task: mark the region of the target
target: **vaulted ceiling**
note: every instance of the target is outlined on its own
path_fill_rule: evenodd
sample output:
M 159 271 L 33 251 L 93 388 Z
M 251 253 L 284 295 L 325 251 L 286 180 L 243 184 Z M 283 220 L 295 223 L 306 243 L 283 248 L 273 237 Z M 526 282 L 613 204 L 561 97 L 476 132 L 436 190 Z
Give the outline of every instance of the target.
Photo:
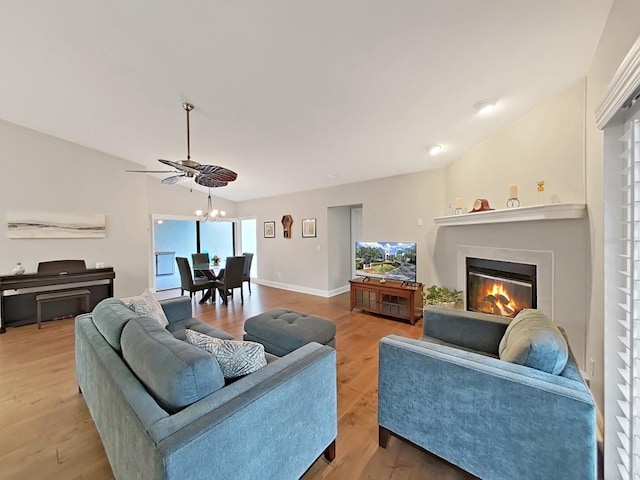
M 613 0 L 366 0 L 316 1 L 268 0 L 257 1 L 183 0 L 128 1 L 34 0 L 4 3 L 0 9 L 0 82 L 2 119 L 139 163 L 143 169 L 163 169 L 157 158 L 179 160 L 186 157 L 185 100 L 196 105 L 191 115 L 191 156 L 200 163 L 222 165 L 238 172 L 238 181 L 214 192 L 218 196 L 237 201 L 436 168 L 447 164 L 541 102 L 563 91 L 584 77 Z M 472 105 L 485 98 L 498 101 L 495 110 L 488 116 L 475 115 Z M 424 150 L 435 143 L 444 146 L 441 154 L 432 158 Z

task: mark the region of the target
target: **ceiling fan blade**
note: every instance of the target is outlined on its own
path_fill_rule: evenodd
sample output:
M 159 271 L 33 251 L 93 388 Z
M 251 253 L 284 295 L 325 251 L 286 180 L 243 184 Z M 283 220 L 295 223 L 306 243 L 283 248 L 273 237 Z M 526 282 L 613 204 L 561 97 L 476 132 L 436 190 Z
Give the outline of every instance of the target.
M 177 162 L 161 159 L 157 159 L 162 163 L 168 165 L 180 171 L 194 175 L 198 175 L 200 173 L 197 169 L 186 166 L 181 164 Z
M 164 171 L 142 170 L 126 170 L 126 172 L 137 173 L 177 173 L 173 170 L 169 171 Z
M 226 168 L 214 165 L 202 165 L 195 161 L 191 160 L 190 151 L 190 141 L 189 112 L 195 108 L 193 104 L 184 102 L 182 105 L 186 112 L 187 116 L 187 157 L 185 160 L 173 161 L 162 159 L 158 159 L 158 161 L 175 169 L 180 174 L 163 179 L 161 183 L 166 184 L 174 184 L 187 179 L 194 178 L 195 182 L 200 185 L 211 188 L 226 186 L 228 182 L 234 181 L 237 177 L 236 173 Z
M 214 165 L 200 165 L 195 168 L 200 172 L 201 175 L 205 175 L 213 178 L 221 182 L 230 182 L 235 181 L 237 177 L 236 173 L 226 168 Z
M 200 185 L 207 187 L 213 188 L 226 186 L 228 182 L 218 180 L 212 176 L 206 175 L 200 175 L 195 178 L 195 182 Z
M 190 178 L 183 174 L 179 174 L 181 175 L 177 175 L 165 178 L 161 181 L 162 184 L 166 184 L 171 185 L 176 184 L 184 180 Z

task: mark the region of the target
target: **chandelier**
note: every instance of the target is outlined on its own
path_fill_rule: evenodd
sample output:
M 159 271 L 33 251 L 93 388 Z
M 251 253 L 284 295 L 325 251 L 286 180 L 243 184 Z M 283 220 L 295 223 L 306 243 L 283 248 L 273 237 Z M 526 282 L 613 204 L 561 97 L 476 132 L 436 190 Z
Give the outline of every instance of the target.
M 213 209 L 212 204 L 212 199 L 211 194 L 209 188 L 209 193 L 207 203 L 207 208 L 204 212 L 198 208 L 195 213 L 197 221 L 203 222 L 214 221 L 218 222 L 224 219 L 225 215 L 225 211 L 220 211 L 217 209 Z

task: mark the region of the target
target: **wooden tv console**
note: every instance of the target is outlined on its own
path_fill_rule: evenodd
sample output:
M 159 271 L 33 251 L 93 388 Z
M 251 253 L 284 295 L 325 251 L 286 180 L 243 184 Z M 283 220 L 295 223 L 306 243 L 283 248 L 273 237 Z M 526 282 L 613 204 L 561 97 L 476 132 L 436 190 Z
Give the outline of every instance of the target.
M 398 281 L 388 280 L 384 283 L 380 283 L 379 279 L 370 278 L 367 282 L 365 277 L 350 280 L 350 309 L 359 309 L 364 311 L 407 320 L 413 325 L 422 315 L 422 298 L 423 284 L 418 282 L 416 286 L 402 286 L 402 282 Z

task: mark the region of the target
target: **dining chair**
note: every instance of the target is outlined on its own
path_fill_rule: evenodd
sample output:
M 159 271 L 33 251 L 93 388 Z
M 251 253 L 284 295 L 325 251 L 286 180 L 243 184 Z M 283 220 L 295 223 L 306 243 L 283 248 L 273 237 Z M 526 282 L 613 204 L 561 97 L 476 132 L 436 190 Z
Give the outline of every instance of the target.
M 207 264 L 207 266 L 210 262 L 209 253 L 191 253 L 192 261 L 192 265 Z M 194 270 L 194 278 L 206 278 L 206 276 L 203 272 L 198 270 Z
M 250 272 L 251 268 L 252 261 L 254 254 L 252 253 L 243 252 L 242 254 L 245 258 L 243 273 L 243 282 L 247 282 L 248 283 L 249 293 L 251 294 Z
M 228 305 L 228 296 L 233 297 L 233 290 L 236 288 L 240 288 L 242 305 L 244 303 L 242 286 L 243 284 L 243 276 L 245 260 L 245 256 L 234 256 L 232 257 L 227 257 L 225 267 L 220 279 L 216 280 L 215 284 L 225 305 Z
M 189 292 L 191 298 L 193 298 L 193 294 L 198 291 L 203 291 L 213 289 L 215 285 L 215 282 L 205 277 L 201 278 L 194 278 L 192 274 L 192 270 L 186 257 L 176 257 L 176 260 L 178 267 L 181 280 L 181 295 L 184 295 L 185 290 Z

